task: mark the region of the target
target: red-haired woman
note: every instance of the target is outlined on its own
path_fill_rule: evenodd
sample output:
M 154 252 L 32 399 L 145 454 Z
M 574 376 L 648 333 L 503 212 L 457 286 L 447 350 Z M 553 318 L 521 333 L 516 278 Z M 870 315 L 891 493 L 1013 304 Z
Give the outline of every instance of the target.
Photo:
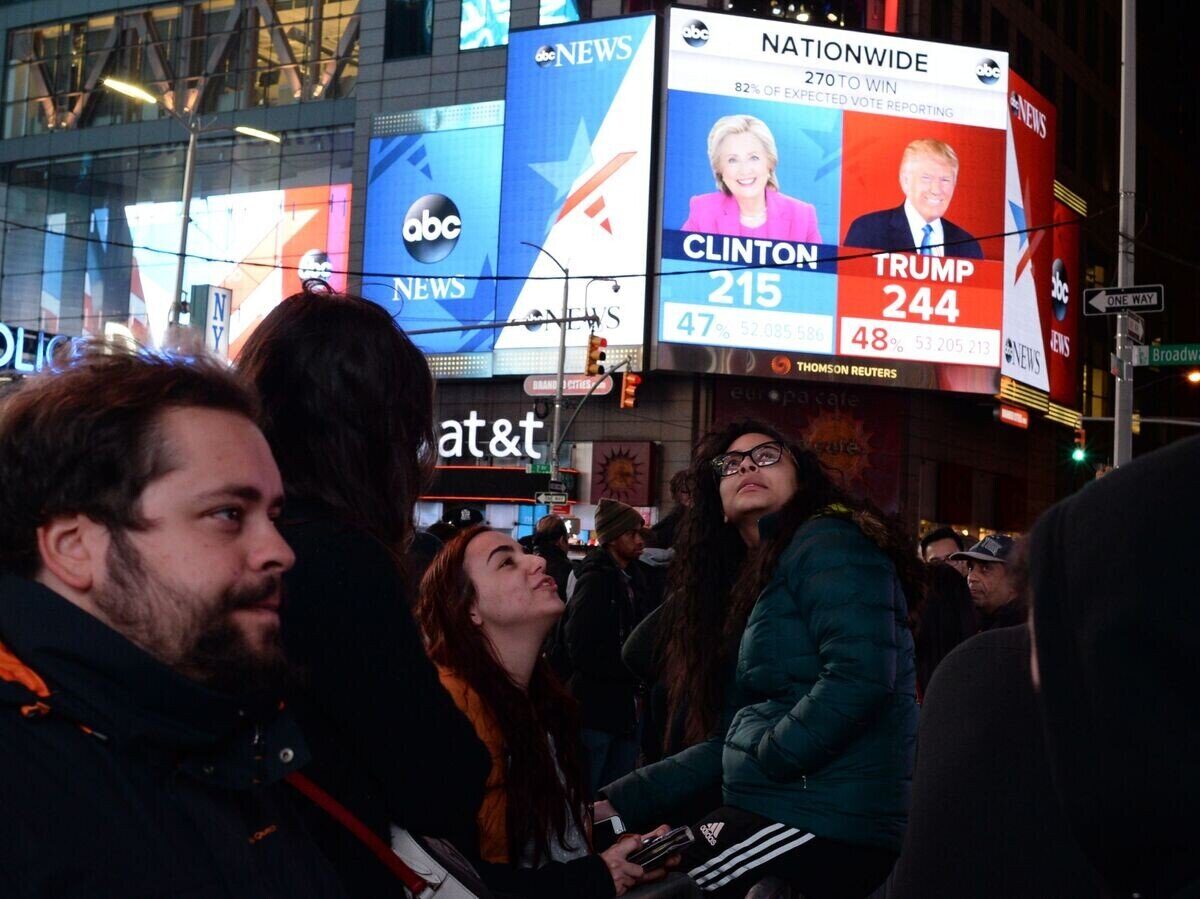
M 443 683 L 490 751 L 494 762 L 477 819 L 482 874 L 495 889 L 531 897 L 611 897 L 652 876 L 625 859 L 639 841 L 624 838 L 601 855 L 590 855 L 585 805 L 587 786 L 578 719 L 574 704 L 554 677 L 540 652 L 544 638 L 564 610 L 554 580 L 545 573 L 545 560 L 525 553 L 518 543 L 503 533 L 475 525 L 454 536 L 435 558 L 423 579 L 416 614 L 427 639 L 429 655 L 437 666 Z

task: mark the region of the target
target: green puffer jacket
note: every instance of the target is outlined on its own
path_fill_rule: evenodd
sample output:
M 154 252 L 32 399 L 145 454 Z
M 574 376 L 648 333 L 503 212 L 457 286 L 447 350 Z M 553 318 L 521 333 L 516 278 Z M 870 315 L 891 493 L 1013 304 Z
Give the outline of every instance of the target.
M 822 836 L 850 843 L 899 850 L 907 818 L 916 739 L 915 667 L 905 599 L 893 566 L 882 550 L 845 516 L 827 515 L 812 519 L 798 530 L 751 613 L 740 644 L 734 682 L 727 691 L 723 733 L 612 784 L 603 791 L 631 827 L 645 827 L 720 782 L 725 803 Z M 759 525 L 765 538 L 770 534 L 774 519 L 766 518 Z

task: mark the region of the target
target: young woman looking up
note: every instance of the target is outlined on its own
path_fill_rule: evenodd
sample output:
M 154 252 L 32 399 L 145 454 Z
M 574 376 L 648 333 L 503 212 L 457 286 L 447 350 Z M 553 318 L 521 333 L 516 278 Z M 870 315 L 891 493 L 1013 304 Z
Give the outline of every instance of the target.
M 541 654 L 542 642 L 565 608 L 541 557 L 528 554 L 508 535 L 475 525 L 454 536 L 433 561 L 422 582 L 416 614 L 442 682 L 489 749 L 494 761 L 478 816 L 480 869 L 488 884 L 499 891 L 549 899 L 619 896 L 639 882 L 661 878 L 661 871 L 649 876 L 625 858 L 640 842 L 625 837 L 601 855 L 590 855 L 586 803 L 588 791 L 577 710 Z
M 659 615 L 660 655 L 674 715 L 682 717 L 686 748 L 605 788 L 596 819 L 615 810 L 634 829 L 644 820 L 675 817 L 718 791 L 720 807 L 692 825 L 698 840 L 685 854 L 682 867 L 705 891 L 720 897 L 744 895 L 750 884 L 768 875 L 782 878 L 809 898 L 866 896 L 886 877 L 897 856 L 907 817 L 916 728 L 913 651 L 904 592 L 921 587 L 920 565 L 903 534 L 836 488 L 815 455 L 760 422 L 738 422 L 711 433 L 699 444 L 692 463 L 693 503 L 682 524 L 670 596 Z

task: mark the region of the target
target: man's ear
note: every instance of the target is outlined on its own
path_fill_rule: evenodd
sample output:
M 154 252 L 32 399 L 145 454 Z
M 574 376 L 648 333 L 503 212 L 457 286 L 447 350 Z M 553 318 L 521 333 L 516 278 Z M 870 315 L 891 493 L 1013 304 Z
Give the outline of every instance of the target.
M 104 567 L 111 537 L 107 528 L 82 514 L 56 518 L 37 529 L 38 548 L 43 570 L 64 585 L 76 591 L 85 592 L 93 587 Z

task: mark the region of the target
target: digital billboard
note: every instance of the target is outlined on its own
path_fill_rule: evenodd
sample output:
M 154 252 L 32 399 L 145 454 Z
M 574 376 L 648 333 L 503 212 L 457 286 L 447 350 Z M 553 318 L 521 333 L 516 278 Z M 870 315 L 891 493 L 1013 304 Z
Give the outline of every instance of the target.
M 640 16 L 605 20 L 513 33 L 508 55 L 499 249 L 498 321 L 528 322 L 527 326 L 506 328 L 495 334 L 495 374 L 552 371 L 556 368 L 559 326 L 540 322 L 561 315 L 564 285 L 562 267 L 569 270 L 568 305 L 571 315 L 595 314 L 599 320 L 598 333 L 609 341 L 609 360 L 628 357 L 640 368 L 645 322 L 647 264 L 655 73 L 655 17 Z M 568 324 L 568 371 L 582 371 L 588 325 Z
M 660 271 L 656 305 L 656 363 L 659 367 L 858 381 L 993 393 L 1001 360 L 1005 263 L 1005 172 L 1008 58 L 994 51 L 673 8 L 669 13 Z
M 460 12 L 460 51 L 506 45 L 509 38 L 510 0 L 462 0 Z M 580 20 L 579 0 L 540 0 L 538 25 L 545 26 L 576 22 Z
M 1015 73 L 1010 73 L 1009 94 L 1010 126 L 1006 151 L 1006 177 L 1005 222 L 1006 240 L 1005 269 L 1004 350 L 1000 373 L 1049 393 L 1048 333 L 1044 333 L 1043 303 L 1049 313 L 1053 251 L 1053 232 L 1044 226 L 1053 225 L 1055 122 L 1054 110 L 1047 101 Z
M 1079 360 L 1080 348 L 1077 339 L 1083 286 L 1081 276 L 1081 217 L 1066 204 L 1056 199 L 1054 205 L 1054 220 L 1057 225 L 1053 233 L 1053 262 L 1050 279 L 1049 316 L 1047 320 L 1050 336 L 1050 398 L 1052 402 L 1074 409 L 1078 409 L 1081 390 Z
M 503 103 L 493 102 L 384 116 L 377 120 L 369 150 L 363 266 L 363 295 L 385 307 L 407 332 L 461 326 L 462 330 L 411 336 L 425 354 L 491 354 L 495 332 L 478 327 L 496 321 L 496 249 L 499 218 Z M 490 359 L 483 359 L 474 374 L 490 375 Z M 449 373 L 439 360 L 432 360 L 438 373 Z
M 209 284 L 227 289 L 232 296 L 229 330 L 230 358 L 235 358 L 254 327 L 283 299 L 301 290 L 303 279 L 318 278 L 327 281 L 334 290 L 345 291 L 348 265 L 351 184 L 339 184 L 208 196 L 191 200 L 184 285 Z M 161 343 L 167 326 L 175 284 L 180 201 L 143 203 L 125 207 L 125 216 L 134 248 L 130 289 L 130 312 L 144 308 L 154 344 Z
M 1054 191 L 1056 118 L 1054 106 L 1013 71 L 1009 83 L 1009 134 L 1007 150 L 1005 219 L 1006 223 L 1004 339 L 1001 373 L 1051 395 L 1054 401 L 1072 408 L 1077 406 L 1077 363 L 1071 352 L 1078 319 L 1078 297 L 1071 303 L 1075 261 L 1069 264 L 1058 252 L 1068 253 L 1073 231 L 1077 258 L 1078 230 L 1056 214 Z

